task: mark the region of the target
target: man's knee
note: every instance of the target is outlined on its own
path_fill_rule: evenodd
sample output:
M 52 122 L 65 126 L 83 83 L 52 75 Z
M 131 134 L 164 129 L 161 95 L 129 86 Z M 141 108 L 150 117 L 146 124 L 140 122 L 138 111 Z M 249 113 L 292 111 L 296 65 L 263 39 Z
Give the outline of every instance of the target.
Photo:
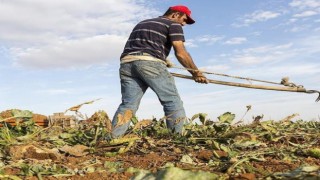
M 127 109 L 123 111 L 125 112 L 120 112 L 118 111 L 115 115 L 112 122 L 112 135 L 116 137 L 120 136 L 124 134 L 126 134 L 125 133 L 129 127 L 131 120 L 134 114 L 134 113 L 131 109 Z

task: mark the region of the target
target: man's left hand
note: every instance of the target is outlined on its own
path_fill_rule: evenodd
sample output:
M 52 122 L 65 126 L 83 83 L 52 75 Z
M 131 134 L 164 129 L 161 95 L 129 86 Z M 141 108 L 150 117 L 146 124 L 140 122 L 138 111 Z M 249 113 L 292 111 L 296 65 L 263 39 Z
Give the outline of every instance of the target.
M 200 72 L 195 72 L 197 73 L 193 74 L 193 77 L 196 82 L 201 83 L 208 84 L 208 79 Z

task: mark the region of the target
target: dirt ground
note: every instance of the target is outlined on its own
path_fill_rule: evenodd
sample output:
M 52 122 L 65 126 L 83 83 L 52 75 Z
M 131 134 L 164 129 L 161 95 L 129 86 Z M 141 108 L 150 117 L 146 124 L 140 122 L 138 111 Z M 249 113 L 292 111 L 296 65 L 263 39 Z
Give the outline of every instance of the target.
M 315 177 L 320 178 L 320 158 L 309 153 L 309 149 L 320 149 L 319 130 L 320 124 L 300 124 L 285 122 L 281 124 L 256 124 L 240 127 L 231 128 L 223 133 L 212 136 L 218 130 L 211 127 L 203 126 L 193 126 L 192 134 L 198 135 L 179 139 L 162 129 L 158 128 L 159 124 L 152 124 L 148 122 L 147 130 L 140 130 L 119 140 L 116 144 L 111 140 L 100 139 L 92 145 L 94 137 L 98 137 L 99 133 L 103 133 L 103 128 L 107 127 L 107 134 L 110 127 L 105 123 L 108 118 L 104 113 L 105 120 L 100 121 L 100 116 L 95 116 L 95 120 L 91 124 L 87 124 L 85 129 L 69 130 L 51 128 L 51 131 L 42 131 L 30 140 L 20 139 L 16 141 L 9 139 L 0 140 L 1 149 L 0 156 L 0 178 L 10 175 L 29 180 L 43 179 L 54 180 L 58 179 L 65 180 L 95 180 L 104 179 L 125 180 L 136 176 L 138 170 L 146 170 L 154 175 L 168 167 L 173 166 L 189 172 L 209 172 L 217 175 L 224 179 L 242 179 L 251 180 L 256 179 L 275 178 L 274 173 L 289 173 L 290 177 L 306 171 L 295 171 L 303 166 L 308 166 L 308 173 Z M 0 137 L 6 138 L 4 129 L 0 129 Z M 10 117 L 7 112 L 3 112 L 3 117 Z M 318 167 L 318 170 L 309 170 L 311 168 Z M 4 146 L 4 142 L 12 143 Z M 27 135 L 33 134 L 27 131 Z M 278 126 L 280 130 L 275 130 Z M 288 131 L 289 126 L 292 130 Z M 145 133 L 150 135 L 141 135 Z M 44 117 L 40 115 L 36 117 Z
M 103 179 L 109 179 L 120 180 L 129 179 L 134 176 L 134 173 L 127 172 L 126 169 L 132 167 L 151 171 L 154 174 L 168 163 L 173 163 L 175 166 L 185 170 L 198 171 L 198 170 L 210 172 L 223 175 L 226 171 L 226 169 L 218 169 L 207 165 L 208 162 L 213 159 L 213 154 L 211 150 L 202 150 L 190 151 L 190 149 L 183 149 L 174 151 L 169 148 L 158 147 L 160 148 L 147 153 L 142 153 L 134 148 L 130 151 L 126 153 L 117 155 L 113 157 L 107 157 L 98 154 L 102 154 L 103 149 L 99 150 L 95 154 L 91 154 L 87 156 L 77 157 L 66 155 L 59 159 L 55 155 L 48 153 L 38 153 L 32 148 L 28 148 L 23 159 L 30 159 L 42 161 L 49 160 L 66 166 L 72 169 L 80 169 L 84 167 L 86 162 L 90 161 L 93 165 L 92 166 L 97 170 L 91 173 L 77 174 L 72 176 L 62 177 L 43 176 L 43 179 L 53 180 L 54 179 L 68 180 L 70 179 L 74 180 Z M 265 161 L 261 162 L 252 162 L 252 166 L 257 169 L 255 173 L 244 172 L 228 178 L 233 179 L 250 179 L 262 178 L 273 172 L 285 172 L 296 169 L 302 164 L 306 163 L 310 165 L 315 165 L 320 166 L 320 159 L 317 159 L 309 157 L 304 158 L 303 161 L 289 162 L 274 159 L 272 156 L 267 156 Z M 122 170 L 117 170 L 117 172 L 108 171 L 108 169 L 104 166 L 104 162 L 112 162 L 119 163 Z M 195 164 L 190 164 L 179 162 L 184 153 L 186 152 L 197 161 Z M 20 171 L 19 169 L 11 168 L 5 169 L 5 174 L 17 175 Z M 36 176 L 28 177 L 28 176 L 23 179 L 33 180 L 38 179 Z M 218 152 L 221 156 L 226 155 L 224 151 Z

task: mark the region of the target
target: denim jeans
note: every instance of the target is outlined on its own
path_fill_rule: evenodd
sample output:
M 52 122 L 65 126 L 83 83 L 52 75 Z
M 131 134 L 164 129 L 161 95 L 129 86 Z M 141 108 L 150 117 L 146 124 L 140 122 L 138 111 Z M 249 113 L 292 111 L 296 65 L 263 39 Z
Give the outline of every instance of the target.
M 165 113 L 167 127 L 177 133 L 181 133 L 184 124 L 186 119 L 185 111 L 183 107 L 183 103 L 178 93 L 174 80 L 172 76 L 168 71 L 166 66 L 164 63 L 152 61 L 142 60 L 138 60 L 131 62 L 121 64 L 120 71 L 122 102 L 119 106 L 113 118 L 112 123 L 113 128 L 112 132 L 112 136 L 116 138 L 123 135 L 129 127 L 130 121 L 126 123 L 121 125 L 117 125 L 118 121 L 118 114 L 124 115 L 127 110 L 131 110 L 134 115 L 138 109 L 141 99 L 146 91 L 149 87 L 156 93 Z

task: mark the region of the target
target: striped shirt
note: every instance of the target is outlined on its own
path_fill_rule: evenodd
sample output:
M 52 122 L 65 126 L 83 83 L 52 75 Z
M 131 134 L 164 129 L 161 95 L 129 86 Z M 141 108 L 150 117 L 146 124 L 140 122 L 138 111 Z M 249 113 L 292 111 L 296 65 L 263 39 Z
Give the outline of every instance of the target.
M 169 54 L 172 47 L 172 41 L 185 41 L 184 36 L 183 30 L 181 24 L 172 21 L 165 17 L 159 16 L 161 17 L 145 20 L 137 24 L 132 31 L 121 55 L 121 59 L 122 58 L 130 53 L 139 52 L 143 53 L 147 53 L 153 56 L 162 60 L 165 60 Z

